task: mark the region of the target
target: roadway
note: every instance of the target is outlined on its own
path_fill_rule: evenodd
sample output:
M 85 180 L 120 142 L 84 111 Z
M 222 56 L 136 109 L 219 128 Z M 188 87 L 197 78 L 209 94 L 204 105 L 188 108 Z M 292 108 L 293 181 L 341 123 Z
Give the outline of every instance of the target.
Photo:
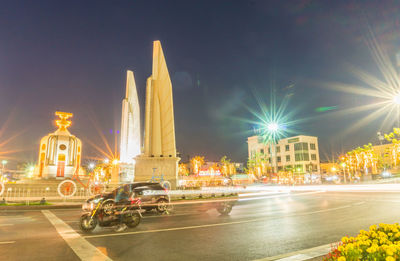
M 222 216 L 208 203 L 184 205 L 176 205 L 170 215 L 145 214 L 141 224 L 137 228 L 118 233 L 109 228 L 98 228 L 90 234 L 81 234 L 78 225 L 78 220 L 81 213 L 80 209 L 65 209 L 41 211 L 0 211 L 0 259 L 7 260 L 125 260 L 254 260 L 315 247 L 338 241 L 345 235 L 356 235 L 360 229 L 367 229 L 371 224 L 399 222 L 400 212 L 400 192 L 346 192 L 324 191 L 302 191 L 287 193 L 267 193 L 240 198 L 229 216 Z

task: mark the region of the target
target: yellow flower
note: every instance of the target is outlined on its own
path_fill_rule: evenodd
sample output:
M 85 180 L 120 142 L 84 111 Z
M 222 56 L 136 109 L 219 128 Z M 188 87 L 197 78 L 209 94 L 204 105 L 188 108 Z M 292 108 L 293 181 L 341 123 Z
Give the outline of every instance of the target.
M 388 256 L 387 258 L 386 256 L 386 261 L 395 261 L 395 258 L 391 257 L 393 256 Z
M 346 261 L 346 258 L 343 256 L 342 256 L 338 258 L 338 261 Z

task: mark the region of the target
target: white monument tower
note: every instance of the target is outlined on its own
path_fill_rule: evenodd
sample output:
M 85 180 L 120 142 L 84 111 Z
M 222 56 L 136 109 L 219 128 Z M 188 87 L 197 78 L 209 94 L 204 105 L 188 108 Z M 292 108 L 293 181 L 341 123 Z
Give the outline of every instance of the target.
M 121 135 L 120 152 L 120 170 L 122 173 L 121 181 L 129 182 L 133 180 L 134 170 L 134 166 L 135 162 L 134 158 L 140 154 L 140 111 L 134 75 L 132 71 L 127 71 L 126 94 L 125 98 L 122 103 Z
M 152 75 L 147 79 L 146 94 L 145 121 L 145 132 L 144 151 L 140 156 L 136 157 L 135 174 L 135 181 L 144 181 L 148 180 L 154 175 L 159 177 L 162 175 L 164 179 L 170 182 L 174 188 L 176 186 L 179 157 L 176 156 L 175 130 L 174 125 L 174 116 L 173 103 L 172 86 L 165 59 L 161 46 L 160 41 L 154 41 L 153 48 L 153 60 Z

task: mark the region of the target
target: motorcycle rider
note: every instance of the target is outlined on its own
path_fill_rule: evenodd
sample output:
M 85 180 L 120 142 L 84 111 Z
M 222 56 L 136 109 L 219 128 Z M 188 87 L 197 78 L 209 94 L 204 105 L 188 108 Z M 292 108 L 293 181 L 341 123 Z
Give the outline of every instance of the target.
M 118 191 L 115 199 L 116 205 L 116 213 L 114 214 L 118 215 L 119 220 L 119 224 L 118 224 L 116 229 L 115 230 L 116 232 L 120 232 L 124 231 L 127 227 L 125 223 L 123 221 L 123 214 L 129 204 L 130 190 L 129 192 L 130 188 L 129 186 L 122 186 Z

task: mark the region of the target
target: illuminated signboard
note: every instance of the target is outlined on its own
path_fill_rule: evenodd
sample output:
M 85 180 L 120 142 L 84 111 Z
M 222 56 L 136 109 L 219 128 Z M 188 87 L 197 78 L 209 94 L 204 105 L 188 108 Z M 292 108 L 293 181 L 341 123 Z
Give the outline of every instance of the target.
M 198 175 L 201 176 L 220 176 L 221 174 L 220 170 L 211 171 L 209 170 L 201 170 Z
M 288 143 L 292 143 L 300 141 L 299 140 L 299 138 L 291 138 L 293 139 L 289 139 L 288 142 Z

